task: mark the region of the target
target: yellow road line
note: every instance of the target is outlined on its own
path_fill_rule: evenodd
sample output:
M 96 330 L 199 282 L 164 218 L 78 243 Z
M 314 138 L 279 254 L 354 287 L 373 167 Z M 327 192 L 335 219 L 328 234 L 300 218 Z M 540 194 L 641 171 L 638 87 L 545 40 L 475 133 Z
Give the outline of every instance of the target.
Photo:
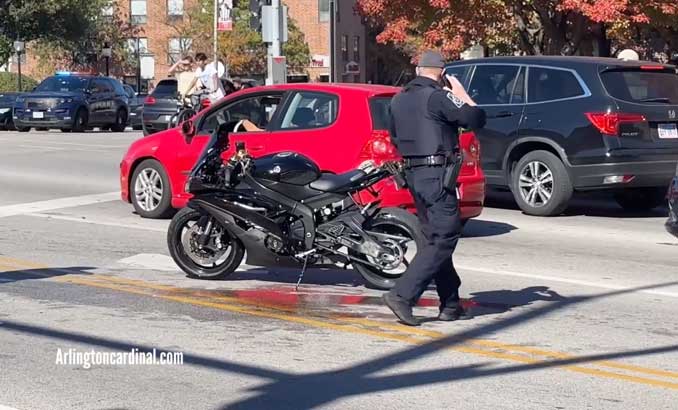
M 211 294 L 209 290 L 186 289 L 139 280 L 128 279 L 115 276 L 95 274 L 85 276 L 73 271 L 73 275 L 54 276 L 53 280 L 57 281 L 102 288 L 147 296 L 152 296 L 176 302 L 213 308 L 227 311 L 277 319 L 304 324 L 315 327 L 361 334 L 415 344 L 420 344 L 445 337 L 445 333 L 366 319 L 334 315 L 321 318 L 341 323 L 334 323 L 292 315 L 297 309 L 280 305 Z M 447 348 L 456 351 L 511 361 L 532 364 L 549 363 L 520 355 L 510 353 L 510 351 L 531 354 L 556 359 L 576 359 L 576 357 L 565 353 L 548 351 L 531 347 L 508 344 L 488 340 L 472 339 L 464 341 L 465 345 Z M 678 383 L 668 382 L 578 366 L 564 365 L 559 368 L 586 374 L 669 388 L 678 389 Z M 597 361 L 590 364 L 662 377 L 678 378 L 678 373 L 607 361 Z M 0 256 L 0 262 L 8 262 L 13 265 L 0 265 L 7 268 L 18 269 L 24 268 L 47 269 L 47 266 L 8 257 Z M 504 350 L 508 353 L 478 349 L 467 345 Z M 160 295 L 146 291 L 149 289 L 170 293 Z M 387 329 L 398 333 L 386 332 Z M 195 296 L 208 299 L 196 299 Z

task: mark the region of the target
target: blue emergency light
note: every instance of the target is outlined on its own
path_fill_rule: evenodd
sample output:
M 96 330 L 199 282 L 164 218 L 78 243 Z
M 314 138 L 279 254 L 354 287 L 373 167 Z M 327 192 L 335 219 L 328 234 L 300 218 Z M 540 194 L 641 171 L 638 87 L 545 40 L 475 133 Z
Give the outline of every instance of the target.
M 55 74 L 55 75 L 60 76 L 70 76 L 71 74 L 71 72 L 65 71 L 57 71 Z

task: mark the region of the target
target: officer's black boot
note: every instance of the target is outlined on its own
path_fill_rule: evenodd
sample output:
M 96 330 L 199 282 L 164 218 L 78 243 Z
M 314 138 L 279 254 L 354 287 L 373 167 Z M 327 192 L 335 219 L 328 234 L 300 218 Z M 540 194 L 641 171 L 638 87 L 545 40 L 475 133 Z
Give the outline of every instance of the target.
M 403 323 L 410 326 L 419 326 L 420 322 L 413 316 L 411 304 L 405 299 L 394 293 L 388 292 L 382 296 L 384 302 L 389 308 L 398 318 Z
M 465 309 L 460 305 L 457 306 L 441 308 L 438 320 L 443 321 L 447 321 L 468 320 L 474 317 Z

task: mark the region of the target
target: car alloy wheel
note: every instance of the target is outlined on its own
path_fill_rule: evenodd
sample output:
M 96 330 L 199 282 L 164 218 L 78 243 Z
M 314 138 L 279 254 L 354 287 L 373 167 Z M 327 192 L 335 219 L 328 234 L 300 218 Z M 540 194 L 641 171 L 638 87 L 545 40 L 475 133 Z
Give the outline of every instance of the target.
M 147 212 L 151 212 L 157 209 L 163 198 L 163 182 L 161 176 L 155 169 L 149 168 L 145 168 L 139 173 L 135 182 L 134 192 L 138 204 L 141 209 Z
M 554 180 L 552 172 L 546 164 L 540 161 L 531 161 L 525 165 L 520 172 L 519 185 L 520 195 L 526 203 L 535 208 L 542 207 L 548 204 L 553 194 L 553 184 Z

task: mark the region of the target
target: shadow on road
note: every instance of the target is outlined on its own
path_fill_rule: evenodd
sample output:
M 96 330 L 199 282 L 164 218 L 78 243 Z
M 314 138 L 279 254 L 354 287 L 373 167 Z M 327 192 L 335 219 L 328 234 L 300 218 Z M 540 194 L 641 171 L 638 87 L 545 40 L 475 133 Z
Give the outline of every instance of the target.
M 607 292 L 594 295 L 573 297 L 565 299 L 559 298 L 554 302 L 476 327 L 337 370 L 297 374 L 193 354 L 184 351 L 184 364 L 215 370 L 257 377 L 265 382 L 249 392 L 254 394 L 240 401 L 222 406 L 221 410 L 307 409 L 322 408 L 337 400 L 361 395 L 457 381 L 516 374 L 531 371 L 608 360 L 634 357 L 678 351 L 678 344 L 635 350 L 545 360 L 498 367 L 495 362 L 484 362 L 471 365 L 395 374 L 377 375 L 392 368 L 448 349 L 488 334 L 496 334 L 504 330 L 530 322 L 575 305 L 649 289 L 655 289 L 674 285 L 678 282 L 661 284 Z M 61 330 L 3 319 L 0 323 L 0 330 L 54 340 L 128 352 L 135 348 L 141 351 L 163 350 L 162 346 L 144 346 L 124 341 Z
M 0 285 L 15 282 L 29 280 L 36 280 L 45 279 L 67 275 L 92 275 L 88 271 L 96 269 L 95 267 L 79 267 L 57 268 L 42 268 L 26 269 L 7 267 L 3 265 L 0 265 Z
M 477 238 L 497 236 L 504 235 L 518 229 L 517 227 L 507 223 L 474 219 L 470 219 L 464 228 L 463 233 L 463 238 Z

